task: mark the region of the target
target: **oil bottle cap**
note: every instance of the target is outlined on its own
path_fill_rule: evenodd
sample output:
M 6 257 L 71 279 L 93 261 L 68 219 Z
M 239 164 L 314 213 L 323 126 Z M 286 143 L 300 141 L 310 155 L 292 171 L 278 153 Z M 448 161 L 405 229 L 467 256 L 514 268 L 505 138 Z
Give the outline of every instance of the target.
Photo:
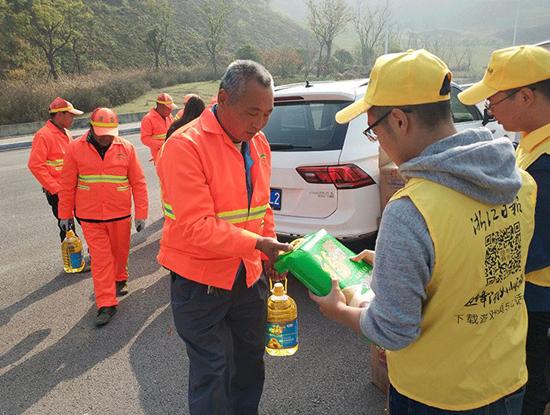
M 273 295 L 277 296 L 281 296 L 285 295 L 285 292 L 283 284 L 279 282 L 278 282 L 274 284 L 273 289 Z

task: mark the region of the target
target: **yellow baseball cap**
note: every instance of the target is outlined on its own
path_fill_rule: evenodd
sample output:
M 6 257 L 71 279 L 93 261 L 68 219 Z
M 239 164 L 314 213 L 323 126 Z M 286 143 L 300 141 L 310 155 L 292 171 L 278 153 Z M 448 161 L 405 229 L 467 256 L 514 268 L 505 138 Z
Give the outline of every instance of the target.
M 545 80 L 550 78 L 550 52 L 543 47 L 531 45 L 523 45 L 496 50 L 492 54 L 487 68 L 482 80 L 474 84 L 469 88 L 458 94 L 459 101 L 467 105 L 472 105 L 482 101 L 490 97 L 498 92 L 521 87 Z
M 438 57 L 423 49 L 418 50 L 409 50 L 405 52 L 382 55 L 377 59 L 371 72 L 367 90 L 363 98 L 339 111 L 336 115 L 336 121 L 341 124 L 347 123 L 361 114 L 367 111 L 373 106 L 398 106 L 415 105 L 445 101 L 450 99 L 450 91 L 442 91 L 442 85 L 445 78 L 450 81 L 452 76 L 451 72 L 445 63 Z

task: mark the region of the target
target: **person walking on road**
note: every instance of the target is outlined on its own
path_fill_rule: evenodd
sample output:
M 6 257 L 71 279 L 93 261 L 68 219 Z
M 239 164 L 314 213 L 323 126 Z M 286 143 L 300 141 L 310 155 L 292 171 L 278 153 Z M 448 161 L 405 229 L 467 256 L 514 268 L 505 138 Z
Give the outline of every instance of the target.
M 185 97 L 188 97 L 184 108 L 177 113 L 181 115 L 175 118 L 174 122 L 171 125 L 167 132 L 167 139 L 178 129 L 183 126 L 187 124 L 201 115 L 205 108 L 205 104 L 203 100 L 197 95 L 191 94 Z
M 65 239 L 66 231 L 61 228 L 58 214 L 59 194 L 61 187 L 60 180 L 67 148 L 73 139 L 69 130 L 76 115 L 83 115 L 82 111 L 74 108 L 73 104 L 57 96 L 48 107 L 50 118 L 46 123 L 34 136 L 28 162 L 28 168 L 40 184 L 54 215 L 58 222 L 59 234 L 61 242 Z M 74 223 L 70 223 L 70 229 L 76 233 Z M 88 266 L 85 271 L 90 271 Z
M 187 104 L 191 98 L 199 98 L 200 100 L 200 96 L 196 94 L 190 93 L 191 94 L 186 94 L 183 99 L 183 108 L 182 108 L 178 111 L 174 117 L 174 121 L 178 121 L 183 115 L 185 111 Z
M 217 104 L 203 112 L 201 116 L 173 135 L 165 144 L 159 159 L 159 175 L 163 191 L 165 219 L 157 261 L 171 273 L 171 303 L 176 329 L 186 345 L 189 362 L 189 378 L 188 401 L 190 414 L 257 414 L 264 383 L 264 330 L 266 319 L 267 284 L 265 274 L 274 278 L 273 263 L 279 252 L 290 250 L 290 245 L 277 242 L 272 211 L 269 204 L 270 194 L 271 154 L 269 145 L 261 130 L 266 124 L 273 109 L 273 79 L 265 68 L 254 61 L 234 61 L 227 69 L 221 80 Z
M 127 281 L 128 275 L 127 265 L 130 245 L 132 195 L 135 209 L 135 227 L 138 232 L 144 229 L 148 211 L 148 197 L 145 177 L 134 146 L 129 142 L 118 136 L 118 118 L 115 112 L 108 108 L 98 108 L 91 114 L 90 128 L 84 135 L 70 144 L 67 150 L 61 181 L 59 212 L 62 228 L 68 229 L 74 214 L 81 224 L 93 260 L 91 268 L 96 302 L 98 311 L 95 323 L 98 327 L 107 324 L 117 311 L 117 295 L 124 295 L 128 293 Z
M 161 93 L 156 100 L 156 107 L 151 109 L 143 118 L 141 122 L 141 142 L 151 150 L 151 161 L 156 162 L 157 155 L 165 140 L 167 131 L 174 120 L 171 111 L 178 107 L 174 103 L 172 97 L 166 93 Z
M 459 100 L 468 105 L 475 104 L 482 101 L 486 101 L 486 110 L 508 131 L 522 132 L 517 151 L 517 165 L 531 174 L 537 184 L 537 200 L 535 212 L 535 228 L 527 259 L 525 297 L 528 313 L 527 352 L 527 367 L 529 375 L 525 396 L 523 410 L 523 415 L 535 415 L 550 414 L 550 380 L 546 375 L 550 369 L 550 236 L 549 230 L 550 225 L 550 51 L 538 46 L 526 45 L 501 49 L 493 52 L 484 79 L 458 95 Z
M 520 414 L 527 375 L 525 363 L 525 338 L 527 330 L 527 315 L 523 297 L 526 259 L 533 230 L 536 184 L 531 177 L 516 166 L 513 146 L 507 138 L 493 138 L 487 128 L 472 129 L 457 133 L 452 120 L 450 108 L 451 74 L 444 62 L 426 50 L 410 50 L 403 53 L 383 55 L 376 60 L 365 97 L 337 113 L 336 120 L 343 124 L 366 112 L 369 126 L 363 133 L 370 139 L 378 141 L 381 147 L 399 167 L 399 171 L 406 181 L 405 187 L 395 193 L 383 212 L 374 257 L 372 286 L 375 296 L 369 306 L 362 308 L 348 306 L 336 280 L 330 294 L 325 297 L 310 295 L 326 316 L 361 333 L 374 343 L 386 349 L 389 381 L 389 410 L 392 415 L 415 414 L 447 414 L 464 411 L 469 414 Z M 355 259 L 367 258 L 370 251 L 365 251 Z

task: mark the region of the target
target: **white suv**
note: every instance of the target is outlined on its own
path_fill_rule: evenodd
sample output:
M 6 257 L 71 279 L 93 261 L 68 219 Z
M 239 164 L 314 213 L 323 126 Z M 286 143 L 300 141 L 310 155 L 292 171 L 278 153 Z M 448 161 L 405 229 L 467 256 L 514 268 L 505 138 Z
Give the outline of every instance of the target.
M 347 81 L 302 83 L 275 87 L 275 107 L 268 124 L 263 130 L 271 145 L 272 156 L 271 204 L 275 215 L 276 231 L 283 239 L 297 237 L 324 228 L 335 237 L 344 240 L 359 240 L 376 234 L 380 213 L 379 191 L 378 144 L 368 141 L 361 132 L 367 128 L 367 116 L 361 116 L 344 125 L 337 124 L 334 117 L 337 111 L 363 97 L 369 79 Z M 458 130 L 481 126 L 483 115 L 476 106 L 465 106 L 457 100 L 459 86 L 453 83 L 452 90 L 451 107 L 454 121 Z M 494 122 L 486 125 L 494 135 L 503 135 L 503 129 Z

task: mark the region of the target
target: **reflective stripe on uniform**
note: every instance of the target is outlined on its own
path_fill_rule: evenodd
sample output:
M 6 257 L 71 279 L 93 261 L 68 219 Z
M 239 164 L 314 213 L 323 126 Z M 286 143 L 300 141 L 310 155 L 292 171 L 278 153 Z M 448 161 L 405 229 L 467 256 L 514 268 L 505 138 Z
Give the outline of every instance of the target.
M 127 176 L 107 175 L 79 175 L 78 177 L 81 182 L 88 183 L 113 183 L 117 184 L 127 182 L 128 178 Z
M 173 212 L 173 209 L 171 205 L 165 202 L 163 202 L 163 205 L 164 215 L 169 218 L 175 220 L 176 218 Z
M 155 134 L 151 136 L 153 139 L 157 139 L 162 140 L 166 138 L 166 133 L 162 134 Z
M 231 223 L 240 223 L 245 222 L 251 220 L 261 219 L 264 217 L 267 210 L 268 204 L 260 206 L 249 209 L 240 209 L 238 210 L 221 212 L 217 214 L 218 218 L 226 220 Z
M 62 159 L 58 159 L 56 160 L 46 160 L 46 164 L 52 166 L 63 166 L 64 160 Z

